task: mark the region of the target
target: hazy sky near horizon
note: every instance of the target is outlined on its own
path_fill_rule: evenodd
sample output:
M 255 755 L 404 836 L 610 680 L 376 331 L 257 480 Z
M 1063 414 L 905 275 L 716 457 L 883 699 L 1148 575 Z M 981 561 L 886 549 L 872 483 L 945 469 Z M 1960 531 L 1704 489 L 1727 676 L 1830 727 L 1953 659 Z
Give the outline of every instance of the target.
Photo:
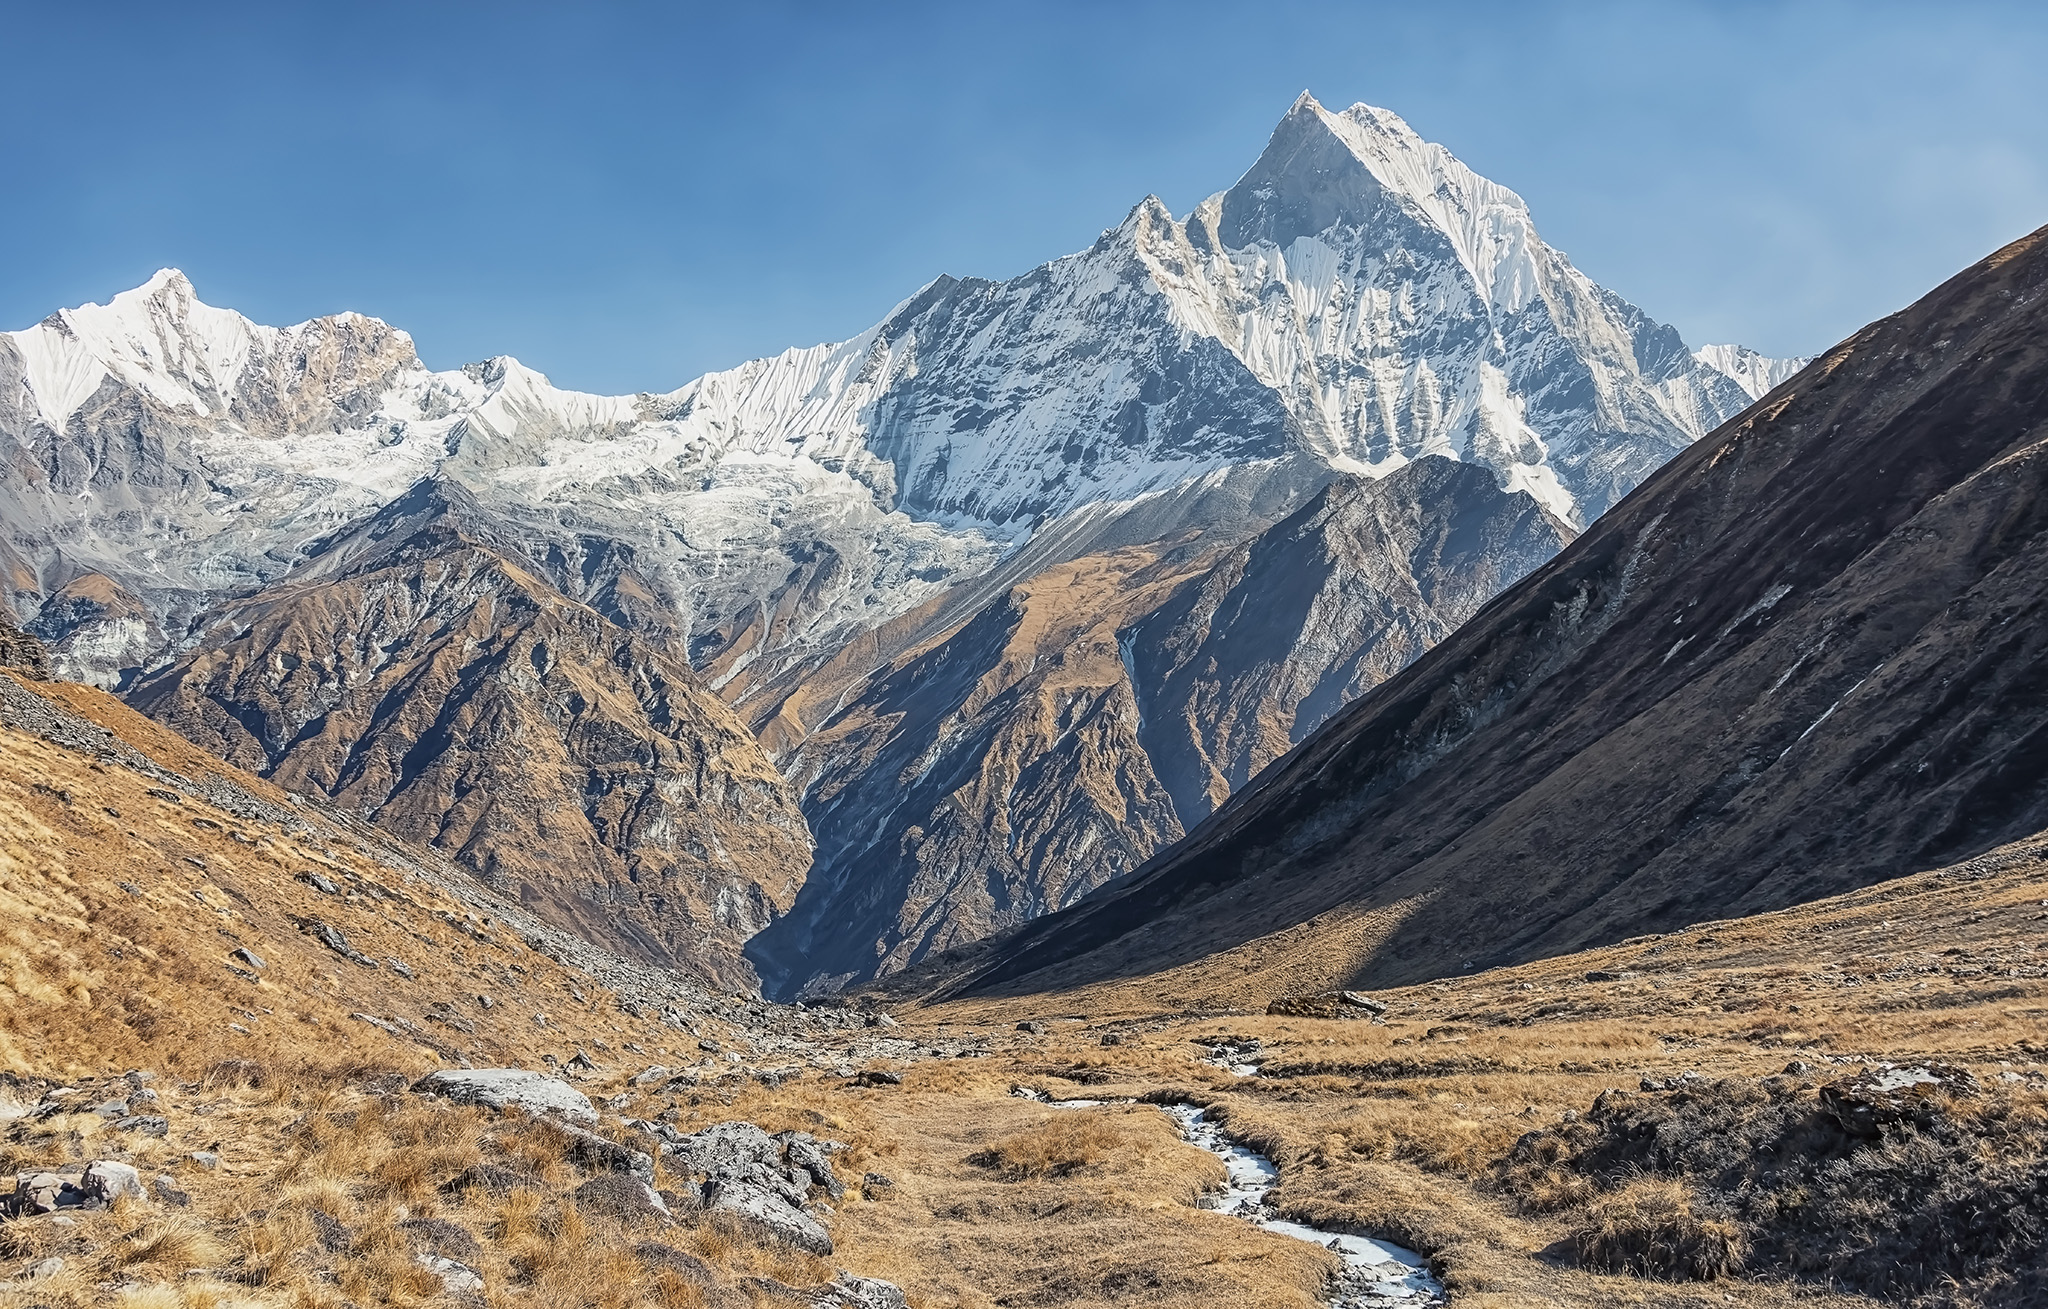
M 1181 214 L 1246 170 L 1299 90 L 1336 109 L 1361 100 L 1393 109 L 1477 170 L 1523 194 L 1544 237 L 1590 275 L 1698 343 L 1737 340 L 1777 354 L 1813 352 L 1907 302 L 1989 250 L 2048 221 L 2048 6 L 1994 3 L 1320 3 L 716 4 L 53 4 L 0 0 L 0 77 L 11 111 L 0 268 L 0 329 L 139 284 L 159 266 L 183 267 L 206 300 L 275 324 L 351 308 L 407 328 L 435 368 L 511 353 L 564 386 L 608 392 L 670 389 L 708 369 L 861 331 L 937 274 L 1003 277 L 1084 247 L 1150 192 Z

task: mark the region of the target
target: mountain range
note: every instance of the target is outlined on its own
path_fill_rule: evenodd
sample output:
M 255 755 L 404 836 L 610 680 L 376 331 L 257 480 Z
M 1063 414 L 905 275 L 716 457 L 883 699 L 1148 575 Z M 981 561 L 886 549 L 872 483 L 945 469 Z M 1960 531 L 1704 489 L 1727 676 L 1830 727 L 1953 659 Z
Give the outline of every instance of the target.
M 566 926 L 734 987 L 790 994 L 867 978 L 1070 904 L 1168 847 L 1349 701 L 1384 681 L 1561 548 L 1652 473 L 1798 368 L 1731 345 L 1689 350 L 1674 331 L 1592 282 L 1537 236 L 1524 203 L 1381 109 L 1328 111 L 1304 94 L 1245 176 L 1180 219 L 1149 197 L 1088 249 L 1005 281 L 938 278 L 856 338 L 746 363 L 661 394 L 606 397 L 563 391 L 509 357 L 437 373 L 398 329 L 354 313 L 273 329 L 203 303 L 181 273 L 0 337 L 0 588 L 61 675 L 102 684 L 236 764 L 442 848 L 473 873 Z
M 1995 252 L 1907 308 L 1856 333 L 1670 464 L 1561 552 L 1237 794 L 1188 838 L 1095 898 L 952 957 L 918 984 L 976 993 L 1064 991 L 1116 981 L 1202 1005 L 1233 1005 L 1278 989 L 1377 986 L 1478 970 L 1623 940 L 1646 945 L 1695 922 L 1757 915 L 1949 864 L 1986 876 L 2008 863 L 1978 857 L 2048 826 L 2048 702 L 2042 697 L 2043 574 L 2048 561 L 2048 352 L 2041 347 L 2048 290 L 2048 228 Z M 1190 997 L 1191 973 L 1211 980 Z

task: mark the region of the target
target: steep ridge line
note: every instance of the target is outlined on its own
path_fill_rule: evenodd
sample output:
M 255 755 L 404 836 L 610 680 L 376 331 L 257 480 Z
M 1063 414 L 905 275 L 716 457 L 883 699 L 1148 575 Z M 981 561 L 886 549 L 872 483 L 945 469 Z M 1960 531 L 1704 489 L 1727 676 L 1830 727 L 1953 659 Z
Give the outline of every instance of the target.
M 1551 563 L 1500 597 L 1431 654 L 1342 713 L 1182 843 L 1096 897 L 905 984 L 948 992 L 1007 993 L 1143 977 L 1168 992 L 1181 965 L 1277 933 L 1330 935 L 1323 984 L 1393 983 L 1562 951 L 1693 921 L 1784 906 L 1964 857 L 2048 824 L 2037 622 L 2048 533 L 2041 423 L 2048 414 L 2048 353 L 2040 347 L 2048 235 L 2036 232 L 1960 274 L 1908 309 L 1864 329 L 1664 469 Z

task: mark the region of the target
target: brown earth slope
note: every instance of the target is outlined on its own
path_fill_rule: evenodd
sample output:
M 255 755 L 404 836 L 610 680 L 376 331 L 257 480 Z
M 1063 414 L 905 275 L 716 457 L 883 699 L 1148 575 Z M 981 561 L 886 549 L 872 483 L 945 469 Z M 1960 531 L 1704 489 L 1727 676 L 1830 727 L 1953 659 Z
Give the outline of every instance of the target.
M 778 995 L 859 980 L 1058 909 L 1143 863 L 1351 698 L 1390 676 L 1444 637 L 1503 586 L 1554 555 L 1572 533 L 1526 495 L 1503 493 L 1485 468 L 1429 457 L 1380 480 L 1340 479 L 1271 529 L 1229 549 L 1203 534 L 1084 555 L 1016 583 L 956 628 L 917 646 L 838 695 L 839 710 L 809 732 L 785 759 L 818 843 L 818 857 L 795 907 L 747 947 Z
M 1503 595 L 1443 645 L 1337 717 L 1185 841 L 1117 887 L 950 966 L 948 985 L 979 992 L 1047 989 L 1150 974 L 1161 994 L 1181 994 L 1171 969 L 1296 926 L 1325 935 L 1324 980 L 1368 984 L 1417 979 L 1811 899 L 1967 856 L 2048 824 L 2048 695 L 2043 695 L 2043 577 L 2048 575 L 2048 232 L 1995 253 L 1907 309 L 1858 333 L 1659 473 L 1549 565 Z
M 428 483 L 324 551 L 289 581 L 214 613 L 205 645 L 131 689 L 128 702 L 237 765 L 299 792 L 329 796 L 396 834 L 440 847 L 486 882 L 591 940 L 689 970 L 732 990 L 757 984 L 738 947 L 792 902 L 809 860 L 808 832 L 787 787 L 734 715 L 668 655 L 533 575 L 470 514 L 460 488 Z

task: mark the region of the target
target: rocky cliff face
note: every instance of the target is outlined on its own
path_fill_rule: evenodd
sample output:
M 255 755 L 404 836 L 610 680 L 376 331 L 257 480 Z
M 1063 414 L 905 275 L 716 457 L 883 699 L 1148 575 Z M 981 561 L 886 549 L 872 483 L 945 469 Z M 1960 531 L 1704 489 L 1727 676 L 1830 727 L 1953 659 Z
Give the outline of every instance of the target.
M 290 580 L 213 613 L 201 648 L 133 688 L 132 703 L 233 763 L 298 792 L 333 798 L 390 831 L 441 848 L 485 882 L 592 939 L 686 969 L 732 990 L 756 984 L 738 946 L 791 904 L 809 859 L 808 834 L 793 797 L 742 724 L 680 664 L 587 606 L 568 599 L 506 554 L 460 490 L 429 484 L 335 543 Z
M 1339 706 L 1399 670 L 1464 621 L 1500 588 L 1549 558 L 1574 534 L 1527 495 L 1503 492 L 1486 470 L 1431 457 L 1378 481 L 1343 478 L 1283 522 L 1236 549 L 1204 548 L 1201 538 L 1090 554 L 1019 583 L 955 630 L 900 657 L 862 686 L 841 694 L 844 707 L 810 734 L 785 766 L 802 789 L 819 855 L 794 911 L 754 940 L 748 951 L 782 990 L 831 986 L 902 968 L 929 953 L 1040 916 L 1114 880 L 1179 838 L 1243 781 L 1277 759 Z
M 2048 228 L 1970 268 L 1908 309 L 1865 329 L 1765 396 L 1766 402 L 1677 460 L 1568 548 L 1391 681 L 1356 702 L 1169 852 L 1101 898 L 1024 927 L 954 977 L 973 989 L 1043 988 L 1152 974 L 1170 991 L 1176 965 L 1285 931 L 1297 947 L 1323 934 L 1326 984 L 1372 984 L 1436 975 L 1775 908 L 1970 857 L 2048 824 L 2042 753 L 2048 710 L 2038 692 L 2048 554 L 2048 349 Z

